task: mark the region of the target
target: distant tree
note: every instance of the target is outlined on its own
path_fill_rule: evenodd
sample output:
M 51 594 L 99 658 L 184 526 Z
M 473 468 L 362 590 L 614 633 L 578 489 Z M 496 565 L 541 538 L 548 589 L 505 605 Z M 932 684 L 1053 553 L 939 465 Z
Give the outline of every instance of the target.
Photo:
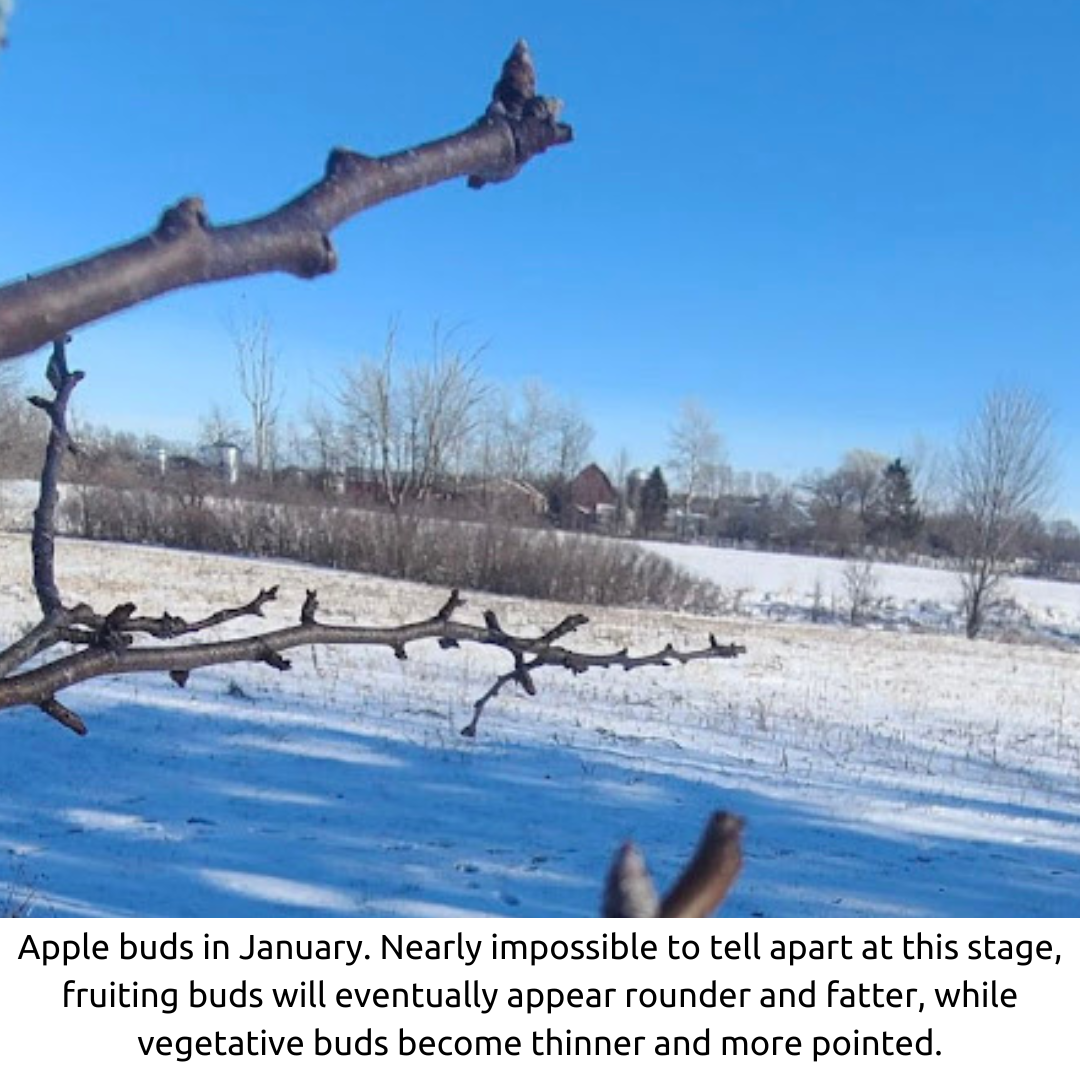
M 816 471 L 803 480 L 802 486 L 807 495 L 807 512 L 813 524 L 815 540 L 842 553 L 865 544 L 877 526 L 881 511 L 883 471 L 888 461 L 884 456 L 872 451 L 858 449 L 847 452 L 838 467 L 831 472 Z
M 569 401 L 561 401 L 555 411 L 552 420 L 552 463 L 555 476 L 563 482 L 567 482 L 580 472 L 585 463 L 595 435 L 595 430 L 585 417 L 577 404 Z
M 214 403 L 207 412 L 200 417 L 198 427 L 198 440 L 200 446 L 212 446 L 226 443 L 244 447 L 248 444 L 247 433 L 244 427 L 225 407 L 218 403 Z
M 847 620 L 851 626 L 861 625 L 878 603 L 879 580 L 875 564 L 872 559 L 847 560 L 842 573 L 841 580 Z
M 856 449 L 846 452 L 838 471 L 848 489 L 863 541 L 873 531 L 882 509 L 884 473 L 889 460 L 880 453 L 862 449 Z
M 817 470 L 803 477 L 799 485 L 804 494 L 805 512 L 810 523 L 813 539 L 817 544 L 845 553 L 858 544 L 859 536 L 858 520 L 854 507 L 853 492 L 842 470 L 838 469 L 830 472 Z
M 559 396 L 539 380 L 529 380 L 514 392 L 503 391 L 492 403 L 487 420 L 487 441 L 491 448 L 494 468 L 500 475 L 542 487 L 565 487 L 585 464 L 595 433 L 577 403 Z
M 1038 567 L 1040 574 L 1052 577 L 1067 576 L 1075 579 L 1080 565 L 1080 529 L 1072 520 L 1060 519 L 1045 523 L 1034 543 L 1034 554 L 1038 561 Z
M 723 441 L 718 430 L 714 415 L 699 402 L 688 398 L 681 405 L 679 416 L 669 433 L 670 466 L 677 480 L 686 512 L 690 512 L 696 497 L 715 487 L 724 457 Z
M 1000 600 L 1004 578 L 1018 551 L 1018 544 L 1032 515 L 1045 509 L 1056 475 L 1056 449 L 1052 438 L 1051 415 L 1046 405 L 1024 389 L 997 390 L 986 397 L 979 412 L 961 436 L 953 462 L 953 483 L 958 547 L 962 563 L 961 576 L 966 634 L 972 639 L 982 631 L 988 614 Z
M 39 466 L 43 443 L 37 411 L 27 402 L 19 376 L 19 368 L 15 365 L 10 365 L 6 368 L 0 365 L 0 476 L 25 478 L 33 475 Z
M 236 358 L 236 371 L 241 394 L 248 407 L 250 422 L 250 446 L 255 470 L 260 477 L 272 472 L 276 464 L 277 452 L 278 420 L 282 396 L 279 372 L 279 358 L 273 344 L 271 326 L 266 317 L 250 318 L 238 319 L 231 328 Z
M 396 509 L 411 501 L 423 501 L 460 469 L 469 440 L 479 423 L 479 409 L 486 392 L 477 365 L 477 353 L 463 355 L 437 327 L 429 359 L 402 365 L 397 359 L 396 328 L 389 329 L 381 359 L 366 358 L 345 375 L 340 397 L 344 412 L 345 441 L 352 449 L 356 464 L 370 471 L 386 504 Z
M 922 529 L 923 519 L 915 493 L 911 471 L 901 458 L 896 458 L 887 465 L 883 473 L 880 496 L 880 519 L 877 534 L 887 543 L 893 545 L 913 543 Z
M 669 507 L 669 493 L 667 484 L 660 467 L 656 466 L 649 474 L 642 485 L 639 496 L 639 528 L 643 535 L 648 536 L 654 534 L 662 529 Z
M 330 484 L 335 475 L 343 472 L 346 454 L 345 437 L 342 426 L 334 412 L 322 401 L 310 401 L 304 413 L 301 438 L 302 448 L 302 459 L 307 466 L 316 470 L 320 475 L 325 486 Z

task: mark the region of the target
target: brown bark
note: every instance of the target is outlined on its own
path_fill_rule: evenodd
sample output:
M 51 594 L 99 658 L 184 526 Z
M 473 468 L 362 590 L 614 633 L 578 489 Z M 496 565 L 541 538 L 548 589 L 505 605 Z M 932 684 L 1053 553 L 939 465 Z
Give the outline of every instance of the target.
M 710 818 L 694 853 L 675 884 L 661 901 L 658 895 L 642 855 L 635 845 L 627 843 L 618 852 L 609 871 L 601 911 L 605 917 L 641 918 L 648 917 L 680 918 L 709 916 L 720 907 L 734 883 L 742 864 L 741 839 L 743 820 L 731 814 L 718 812 Z
M 463 175 L 473 188 L 511 178 L 535 155 L 572 140 L 572 128 L 558 121 L 560 102 L 536 95 L 533 63 L 525 42 L 519 42 L 510 55 L 484 116 L 461 132 L 386 156 L 370 157 L 343 148 L 331 151 L 323 177 L 305 191 L 268 214 L 224 226 L 212 226 L 201 198 L 186 198 L 164 211 L 156 228 L 143 237 L 48 272 L 0 288 L 0 360 L 12 359 L 60 338 L 73 329 L 166 292 L 197 284 L 278 271 L 307 279 L 336 269 L 337 257 L 329 235 L 342 222 L 379 203 Z

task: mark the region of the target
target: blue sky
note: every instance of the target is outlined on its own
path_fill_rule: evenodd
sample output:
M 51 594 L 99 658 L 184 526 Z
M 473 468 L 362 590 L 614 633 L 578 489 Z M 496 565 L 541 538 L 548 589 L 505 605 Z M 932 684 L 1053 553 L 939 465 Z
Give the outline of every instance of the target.
M 376 351 L 392 318 L 420 349 L 434 320 L 463 325 L 466 340 L 490 343 L 483 362 L 490 377 L 511 383 L 534 375 L 580 403 L 597 428 L 596 456 L 605 463 L 624 445 L 641 465 L 666 458 L 667 433 L 683 398 L 694 395 L 716 413 L 733 467 L 796 473 L 833 464 L 852 446 L 901 454 L 918 438 L 946 445 L 988 389 L 1019 382 L 1050 400 L 1064 452 L 1058 509 L 1080 515 L 1080 308 L 1080 80 L 1076 66 L 1080 5 L 1039 0 L 760 0 L 652 3 L 547 0 L 543 5 L 366 0 L 136 2 L 132 0 L 19 0 L 0 68 L 5 189 L 0 224 L 0 279 L 36 271 L 146 230 L 168 201 L 199 192 L 218 222 L 262 213 L 316 179 L 331 145 L 382 153 L 462 127 L 481 112 L 504 55 L 519 35 L 531 41 L 543 91 L 563 98 L 578 141 L 534 162 L 514 182 L 473 193 L 457 182 L 375 209 L 336 233 L 341 269 L 312 283 L 269 277 L 181 292 L 82 331 L 73 354 L 91 374 L 80 394 L 83 415 L 115 425 L 191 437 L 200 412 L 236 396 L 228 321 L 240 308 L 272 316 L 292 404 L 299 409 L 359 353 Z

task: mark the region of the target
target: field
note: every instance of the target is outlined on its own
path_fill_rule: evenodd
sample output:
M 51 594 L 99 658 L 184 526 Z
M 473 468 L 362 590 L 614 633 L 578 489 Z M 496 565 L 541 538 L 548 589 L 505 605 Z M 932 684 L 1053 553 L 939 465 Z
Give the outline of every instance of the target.
M 863 629 L 806 620 L 807 596 L 835 594 L 832 563 L 685 549 L 679 554 L 732 590 L 735 611 L 712 618 L 601 609 L 574 643 L 578 648 L 702 643 L 709 630 L 748 647 L 742 659 L 623 674 L 540 673 L 535 699 L 509 690 L 488 707 L 475 742 L 456 735 L 503 661 L 470 647 L 454 652 L 416 647 L 404 664 L 384 650 L 325 650 L 296 654 L 294 671 L 282 674 L 248 666 L 196 674 L 182 691 L 161 676 L 107 680 L 67 693 L 91 727 L 82 741 L 30 710 L 4 714 L 0 758 L 0 905 L 38 915 L 408 915 L 593 915 L 609 856 L 627 836 L 638 840 L 661 883 L 684 862 L 708 813 L 722 807 L 746 817 L 746 869 L 723 913 L 741 916 L 1080 916 L 1080 684 L 1075 646 L 1080 589 L 1031 582 L 1036 639 L 970 642 L 934 627 L 948 624 L 948 575 L 880 568 L 878 625 Z M 446 598 L 440 590 L 297 566 L 69 541 L 61 545 L 58 563 L 64 592 L 100 606 L 135 597 L 144 611 L 194 615 L 247 599 L 263 585 L 280 584 L 283 598 L 266 623 L 294 618 L 307 587 L 318 587 L 326 618 L 385 624 L 427 616 Z M 25 535 L 0 535 L 0 628 L 6 637 L 35 618 Z M 515 631 L 552 625 L 566 608 L 476 595 L 463 614 L 477 619 L 488 605 Z M 921 621 L 887 612 L 929 612 Z

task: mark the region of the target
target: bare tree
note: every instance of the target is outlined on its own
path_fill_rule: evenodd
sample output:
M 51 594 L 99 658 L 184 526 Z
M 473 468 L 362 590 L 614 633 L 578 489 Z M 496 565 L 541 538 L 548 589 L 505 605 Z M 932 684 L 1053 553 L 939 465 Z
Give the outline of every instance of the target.
M 26 401 L 18 365 L 12 365 L 8 368 L 0 367 L 0 476 L 25 478 L 32 476 L 39 461 L 42 447 L 39 424 L 32 408 Z
M 670 464 L 682 494 L 685 513 L 689 514 L 692 510 L 695 498 L 716 484 L 724 457 L 723 441 L 717 427 L 714 415 L 696 399 L 687 399 L 681 404 L 679 416 L 669 432 Z
M 580 472 L 585 464 L 596 432 L 575 402 L 561 400 L 555 410 L 552 419 L 553 452 L 551 465 L 554 477 L 560 481 L 569 481 Z
M 863 449 L 855 449 L 846 452 L 838 471 L 851 494 L 854 511 L 858 520 L 863 540 L 870 535 L 876 520 L 881 511 L 885 470 L 890 460 L 881 453 Z
M 816 471 L 803 478 L 800 484 L 807 496 L 807 511 L 813 524 L 816 538 L 844 553 L 863 545 L 872 533 L 881 511 L 884 473 L 889 458 L 872 451 L 856 449 L 845 453 L 839 466 L 830 472 Z
M 880 583 L 874 560 L 867 558 L 849 560 L 845 563 L 841 577 L 846 618 L 851 626 L 861 625 L 879 603 L 878 591 Z
M 538 380 L 530 379 L 521 386 L 516 397 L 508 393 L 496 417 L 499 427 L 501 469 L 507 476 L 519 481 L 536 482 L 546 474 L 550 462 L 549 443 L 555 402 L 549 390 Z
M 952 472 L 955 513 L 962 566 L 961 577 L 963 610 L 967 637 L 974 638 L 982 631 L 988 614 L 1002 598 L 1003 584 L 1027 519 L 1045 509 L 1055 483 L 1057 450 L 1052 437 L 1051 414 L 1046 404 L 1022 388 L 996 390 L 985 398 L 978 413 L 963 433 L 955 453 Z
M 271 325 L 267 317 L 244 316 L 234 320 L 230 328 L 236 359 L 236 374 L 241 395 L 247 405 L 250 427 L 250 445 L 253 465 L 258 476 L 265 477 L 276 467 L 279 411 L 282 399 L 279 372 L 280 365 L 277 353 L 273 345 Z
M 200 446 L 210 446 L 228 444 L 243 446 L 246 441 L 246 433 L 242 424 L 220 403 L 213 403 L 207 412 L 199 418 L 198 429 L 198 439 Z
M 331 486 L 335 477 L 343 472 L 346 458 L 345 436 L 343 426 L 334 412 L 324 401 L 309 401 L 304 413 L 302 440 L 304 461 L 320 474 L 324 487 Z
M 585 465 L 595 432 L 576 402 L 558 395 L 539 379 L 529 379 L 517 388 L 496 388 L 490 393 L 483 416 L 479 459 L 483 464 L 481 471 L 540 486 L 568 483 Z
M 374 476 L 383 499 L 395 510 L 410 501 L 422 501 L 461 467 L 469 440 L 479 422 L 479 407 L 486 393 L 477 365 L 479 350 L 467 355 L 451 347 L 449 338 L 436 327 L 432 338 L 432 354 L 429 360 L 402 366 L 397 357 L 396 328 L 389 328 L 381 359 L 363 359 L 357 369 L 346 372 L 340 398 L 344 413 L 343 421 L 357 464 Z

